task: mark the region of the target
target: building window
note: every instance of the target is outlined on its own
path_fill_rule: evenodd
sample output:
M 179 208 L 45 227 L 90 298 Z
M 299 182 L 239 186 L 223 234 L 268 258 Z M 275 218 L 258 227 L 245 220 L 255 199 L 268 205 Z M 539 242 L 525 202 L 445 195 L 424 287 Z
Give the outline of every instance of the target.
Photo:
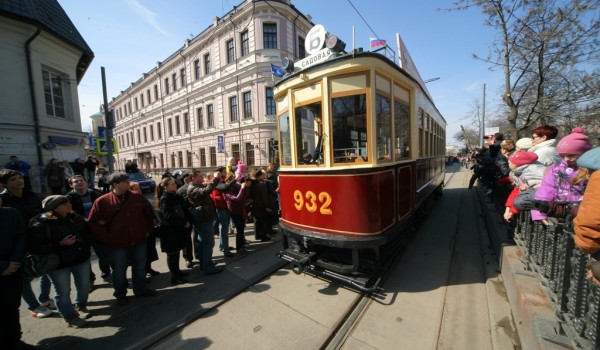
M 180 72 L 180 83 L 182 88 L 184 88 L 186 84 L 186 78 L 185 69 L 181 69 Z
M 273 88 L 271 87 L 266 87 L 265 93 L 266 113 L 269 115 L 275 115 L 276 113 L 276 108 L 275 101 L 273 95 Z
M 298 37 L 298 59 L 301 59 L 306 57 L 305 44 L 305 39 L 301 37 Z
M 212 146 L 214 147 L 209 147 L 210 157 L 210 166 L 216 166 L 217 164 L 217 156 L 216 147 Z
M 152 101 L 151 100 L 151 94 L 150 89 L 147 89 L 147 101 L 149 105 Z
M 141 141 L 141 134 L 140 129 L 137 129 L 136 132 L 137 136 L 137 140 L 138 144 L 139 144 L 143 143 Z
M 205 148 L 201 148 L 199 149 L 200 155 L 200 166 L 202 167 L 206 167 L 206 150 Z
M 173 136 L 173 130 L 172 119 L 169 119 L 167 120 L 168 126 L 167 125 L 168 131 L 168 136 L 171 137 Z
M 161 122 L 158 122 L 157 125 L 157 137 L 159 140 L 162 139 L 162 127 Z
M 194 79 L 197 80 L 200 78 L 200 60 L 198 59 L 197 58 L 194 62 Z
M 252 118 L 252 98 L 251 93 L 252 92 L 248 91 L 243 93 L 243 109 L 244 117 L 245 119 L 250 118 Z
M 135 99 L 134 97 L 134 106 L 136 111 L 139 110 L 138 100 L 137 96 Z
M 65 110 L 64 93 L 62 79 L 59 75 L 46 70 L 42 70 L 46 111 L 47 115 L 62 118 L 66 118 Z
M 230 120 L 231 122 L 235 122 L 238 121 L 238 111 L 237 96 L 233 96 L 229 98 L 230 116 Z
M 182 134 L 181 133 L 181 128 L 179 115 L 174 117 L 175 121 L 175 127 L 176 135 Z
M 235 54 L 234 43 L 233 39 L 226 41 L 227 64 L 228 63 L 233 63 L 235 58 Z
M 209 55 L 208 53 L 204 55 L 204 71 L 205 75 L 207 75 L 211 73 L 211 66 L 210 53 Z
M 130 101 L 127 103 L 129 114 L 132 114 L 133 110 L 132 112 L 131 103 Z
M 142 127 L 144 128 L 142 129 L 143 135 L 144 143 L 147 143 L 147 132 L 146 127 Z
M 142 92 L 140 95 L 140 99 L 141 107 L 143 108 L 145 106 L 144 95 Z
M 178 151 L 178 161 L 179 167 L 183 167 L 183 153 L 182 151 Z
M 209 127 L 210 128 L 215 126 L 214 123 L 214 119 L 213 106 L 214 105 L 210 104 L 206 106 L 207 108 L 207 127 Z
M 173 72 L 171 81 L 173 86 L 173 91 L 176 91 L 177 89 L 177 75 L 178 74 L 174 73 Z
M 126 136 L 126 144 L 128 148 L 130 146 L 130 142 L 129 133 L 127 133 Z
M 192 152 L 188 150 L 186 152 L 186 160 L 187 164 L 186 165 L 187 167 L 191 167 L 193 166 L 192 159 Z
M 240 34 L 241 42 L 241 56 L 244 56 L 249 54 L 249 34 L 247 30 Z
M 170 90 L 169 89 L 169 79 L 168 77 L 164 79 L 165 90 L 165 94 L 167 94 L 168 95 Z
M 254 152 L 254 147 L 251 142 L 247 142 L 245 143 L 246 163 L 248 166 L 255 165 Z
M 240 158 L 240 145 L 238 144 L 231 144 L 231 156 L 235 159 L 239 160 Z
M 159 156 L 160 160 L 160 167 L 163 168 L 164 168 L 164 156 L 161 152 Z
M 176 157 L 174 152 L 172 152 L 171 155 L 171 167 L 174 168 L 176 167 L 176 165 L 175 161 Z
M 159 93 L 158 86 L 156 83 L 154 86 L 154 99 L 157 100 L 159 99 Z
M 203 110 L 202 107 L 198 107 L 200 108 L 197 108 L 197 129 L 199 129 L 199 130 L 204 128 Z
M 263 26 L 263 44 L 265 49 L 276 49 L 277 47 L 277 28 L 276 24 L 272 23 L 264 23 Z
M 154 141 L 154 126 L 152 125 L 149 126 L 150 136 L 150 140 L 153 141 Z
M 189 133 L 190 129 L 190 120 L 189 115 L 188 113 L 184 113 L 183 116 L 183 121 L 184 133 Z

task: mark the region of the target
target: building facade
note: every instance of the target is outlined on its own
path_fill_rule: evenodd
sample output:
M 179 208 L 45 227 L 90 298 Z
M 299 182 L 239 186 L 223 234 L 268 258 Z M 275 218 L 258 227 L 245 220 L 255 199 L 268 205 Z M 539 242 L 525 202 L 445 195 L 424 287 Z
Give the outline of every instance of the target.
M 191 40 L 186 40 L 184 46 L 133 83 L 110 103 L 115 119 L 114 135 L 118 145 L 115 169 L 123 169 L 126 161 L 136 161 L 141 171 L 202 167 L 209 168 L 224 165 L 229 157 L 242 160 L 249 165 L 261 165 L 277 161 L 277 132 L 273 86 L 277 78 L 272 76 L 271 64 L 280 65 L 283 57 L 304 58 L 304 41 L 307 33 L 313 25 L 310 18 L 298 11 L 288 0 L 276 1 L 246 0 L 221 18 L 216 18 L 208 28 Z
M 94 56 L 92 51 L 56 0 L 41 1 L 29 0 L 2 0 L 0 4 L 0 72 L 3 81 L 0 96 L 0 165 L 4 165 L 12 154 L 32 165 L 30 175 L 34 191 L 42 193 L 45 191 L 45 181 L 40 174 L 44 166 L 51 158 L 72 161 L 85 155 L 86 134 L 81 132 L 81 124 L 77 86 L 83 77 Z

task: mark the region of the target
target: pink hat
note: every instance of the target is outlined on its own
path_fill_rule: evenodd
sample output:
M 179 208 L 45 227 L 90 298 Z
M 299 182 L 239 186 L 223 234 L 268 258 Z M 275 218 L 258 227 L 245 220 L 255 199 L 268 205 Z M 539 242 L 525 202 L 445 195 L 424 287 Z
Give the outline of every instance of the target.
M 538 159 L 538 155 L 536 153 L 532 152 L 522 151 L 517 151 L 519 152 L 515 152 L 507 159 L 518 167 L 523 165 L 530 164 L 534 163 Z
M 559 142 L 556 147 L 558 154 L 573 154 L 580 155 L 591 149 L 592 145 L 587 137 L 584 133 L 584 129 L 580 127 L 575 127 L 577 128 L 572 129 L 572 133 L 562 138 Z

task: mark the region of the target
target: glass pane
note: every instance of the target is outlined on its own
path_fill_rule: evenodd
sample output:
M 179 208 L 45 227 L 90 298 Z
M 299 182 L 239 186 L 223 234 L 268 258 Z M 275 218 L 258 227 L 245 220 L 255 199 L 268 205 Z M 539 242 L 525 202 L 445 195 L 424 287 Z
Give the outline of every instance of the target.
M 323 147 L 323 134 L 321 117 L 322 113 L 321 106 L 321 101 L 311 104 L 295 108 L 296 155 L 298 164 L 322 163 Z
M 377 160 L 391 160 L 391 116 L 390 99 L 380 95 L 376 95 L 376 112 L 377 134 Z
M 333 149 L 334 163 L 355 162 L 358 157 L 364 161 L 368 161 L 368 150 L 367 137 L 368 131 L 367 127 L 366 106 L 366 94 L 359 95 L 332 98 Z
M 406 157 L 410 157 L 410 142 L 409 133 L 410 129 L 409 116 L 409 106 L 403 103 L 398 100 L 395 100 L 394 112 L 395 144 L 395 149 L 396 159 L 398 159 Z
M 281 155 L 281 165 L 292 165 L 291 148 L 291 138 L 289 120 L 289 116 L 288 112 L 287 112 L 279 116 L 280 147 Z

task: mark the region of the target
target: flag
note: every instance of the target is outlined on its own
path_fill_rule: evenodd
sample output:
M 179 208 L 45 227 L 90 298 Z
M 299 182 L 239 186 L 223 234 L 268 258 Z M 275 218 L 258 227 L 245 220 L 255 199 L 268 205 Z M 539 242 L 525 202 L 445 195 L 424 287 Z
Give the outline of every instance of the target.
M 286 74 L 285 73 L 282 68 L 276 65 L 271 64 L 271 69 L 272 75 L 280 77 L 282 77 Z
M 381 39 L 375 38 L 370 38 L 370 47 L 373 48 L 380 46 L 384 46 L 386 45 L 386 41 Z

